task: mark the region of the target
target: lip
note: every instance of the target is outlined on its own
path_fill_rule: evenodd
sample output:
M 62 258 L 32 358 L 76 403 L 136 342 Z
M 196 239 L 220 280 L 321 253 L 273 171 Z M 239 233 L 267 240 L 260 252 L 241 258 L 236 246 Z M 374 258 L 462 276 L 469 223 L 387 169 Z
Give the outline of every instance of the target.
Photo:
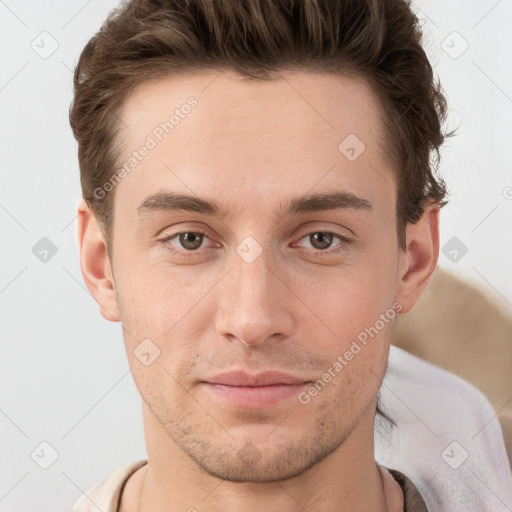
M 251 375 L 243 371 L 231 371 L 207 379 L 206 382 L 214 384 L 219 384 L 231 386 L 268 386 L 280 384 L 302 384 L 306 382 L 306 379 L 296 377 L 286 373 L 278 371 L 267 371 L 255 375 Z
M 270 407 L 299 393 L 301 389 L 310 384 L 310 381 L 281 372 L 275 371 L 269 371 L 254 375 L 241 371 L 234 371 L 215 376 L 201 383 L 206 390 L 225 401 L 237 407 L 256 409 Z

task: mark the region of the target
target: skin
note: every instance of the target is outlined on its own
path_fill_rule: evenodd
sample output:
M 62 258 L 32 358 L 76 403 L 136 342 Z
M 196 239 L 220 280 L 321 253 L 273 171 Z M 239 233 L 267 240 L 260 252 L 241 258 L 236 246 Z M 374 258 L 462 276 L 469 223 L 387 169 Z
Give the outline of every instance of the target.
M 306 405 L 293 396 L 265 409 L 237 408 L 212 395 L 199 381 L 231 369 L 244 369 L 252 375 L 271 368 L 316 382 L 350 346 L 353 339 L 397 302 L 403 314 L 411 309 L 427 285 L 437 263 L 439 206 L 430 203 L 418 223 L 406 225 L 407 250 L 399 250 L 396 231 L 396 184 L 382 141 L 381 103 L 366 82 L 358 78 L 296 71 L 284 73 L 276 81 L 248 81 L 230 72 L 207 72 L 162 79 L 144 84 L 130 96 L 121 115 L 121 139 L 126 155 L 140 147 L 154 128 L 193 95 L 199 103 L 115 188 L 112 258 L 111 262 L 96 218 L 83 201 L 80 205 L 78 230 L 83 278 L 106 320 L 122 322 L 127 356 L 135 383 L 141 395 L 148 464 L 129 478 L 120 503 L 122 512 L 135 512 L 144 476 L 141 511 L 226 511 L 386 511 L 385 497 L 374 455 L 374 423 L 376 399 L 386 369 L 393 324 L 392 320 Z M 184 211 L 151 211 L 139 216 L 137 208 L 149 194 L 165 190 L 215 200 L 238 215 L 222 220 L 206 214 Z M 276 216 L 274 211 L 292 196 L 346 190 L 370 202 L 373 209 L 342 209 Z M 355 161 L 349 161 L 337 148 L 348 134 L 356 134 L 367 148 Z M 141 364 L 133 350 L 149 337 L 161 353 L 150 365 Z M 263 252 L 250 264 L 235 251 L 248 235 L 258 241 Z M 199 249 L 191 250 L 176 233 L 206 233 Z M 353 240 L 349 244 L 334 236 L 325 249 L 312 237 L 330 230 Z M 171 253 L 165 245 L 193 254 L 188 259 Z M 321 251 L 340 249 L 326 256 Z

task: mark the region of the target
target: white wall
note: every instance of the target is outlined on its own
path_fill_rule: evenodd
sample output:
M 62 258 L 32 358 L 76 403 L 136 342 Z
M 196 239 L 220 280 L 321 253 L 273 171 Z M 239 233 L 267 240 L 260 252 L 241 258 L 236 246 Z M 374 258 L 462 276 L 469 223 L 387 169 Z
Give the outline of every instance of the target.
M 145 457 L 139 395 L 129 373 L 119 326 L 104 321 L 81 279 L 75 235 L 75 206 L 80 194 L 76 146 L 67 119 L 71 97 L 72 70 L 82 48 L 117 1 L 52 0 L 46 2 L 7 0 L 0 2 L 0 28 L 2 36 L 0 87 L 1 122 L 0 229 L 3 253 L 0 277 L 1 356 L 0 368 L 0 509 L 5 512 L 70 510 L 80 494 L 121 464 Z M 512 174 L 511 167 L 512 75 L 511 71 L 512 37 L 509 25 L 512 13 L 511 1 L 481 0 L 431 0 L 414 3 L 425 23 L 427 49 L 451 104 L 451 127 L 460 123 L 459 135 L 448 141 L 443 151 L 442 171 L 454 196 L 442 214 L 440 265 L 482 286 L 510 311 L 512 304 Z M 31 251 L 43 236 L 49 238 L 58 252 L 44 264 Z M 59 44 L 55 52 L 44 60 L 30 47 L 34 39 L 42 51 L 52 49 L 49 36 L 38 36 L 45 30 Z M 454 247 L 444 245 L 454 238 L 467 247 L 467 254 L 452 262 Z M 47 470 L 35 463 L 50 463 L 54 449 L 59 456 Z M 457 58 L 451 58 L 460 52 L 466 43 L 470 46 Z

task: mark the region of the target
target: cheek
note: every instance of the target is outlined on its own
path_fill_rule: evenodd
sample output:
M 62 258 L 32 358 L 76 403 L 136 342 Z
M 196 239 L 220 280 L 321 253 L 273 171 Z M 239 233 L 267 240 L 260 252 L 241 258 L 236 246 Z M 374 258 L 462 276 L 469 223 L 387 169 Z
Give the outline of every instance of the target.
M 200 303 L 202 298 L 213 285 L 212 276 L 208 277 L 206 273 L 199 275 L 197 271 L 194 273 L 189 269 L 172 268 L 163 261 L 158 262 L 130 261 L 126 258 L 119 258 L 118 266 L 120 270 L 116 275 L 116 285 L 118 289 L 118 296 L 125 321 L 129 323 L 135 328 L 148 330 L 156 335 L 161 336 L 181 323 L 187 322 L 188 312 L 193 310 Z
M 331 365 L 325 368 L 323 373 L 298 399 L 305 414 L 304 422 L 311 418 L 324 418 L 332 422 L 340 432 L 349 432 L 361 416 L 375 399 L 385 371 L 385 357 L 379 351 L 369 347 L 363 347 L 349 360 L 343 360 L 343 352 L 340 350 L 342 358 L 339 360 L 333 356 Z
M 336 277 L 320 279 L 302 280 L 302 297 L 316 314 L 309 316 L 309 339 L 316 339 L 316 349 L 329 363 L 324 370 L 322 382 L 329 381 L 330 391 L 321 394 L 339 403 L 342 408 L 347 404 L 366 406 L 380 387 L 385 368 L 393 325 L 397 315 L 393 307 L 394 291 L 393 276 L 375 264 L 341 270 Z
M 205 281 L 183 285 L 177 276 L 166 279 L 158 279 L 151 272 L 145 271 L 138 275 L 134 272 L 123 276 L 122 285 L 118 291 L 125 346 L 132 370 L 151 388 L 153 382 L 171 380 L 194 363 L 197 350 L 197 340 L 203 339 L 205 329 L 211 322 L 211 307 L 207 311 L 208 301 L 202 300 L 208 290 L 208 282 Z M 144 365 L 150 360 L 150 365 Z
M 393 280 L 393 273 L 386 269 L 379 268 L 379 264 L 375 263 L 368 266 L 352 266 L 348 268 L 341 268 L 336 273 L 333 268 L 329 273 L 301 277 L 297 294 L 311 310 L 314 314 L 308 316 L 322 335 L 335 338 L 340 341 L 350 339 L 366 328 L 374 324 L 392 305 L 396 284 Z
M 168 362 L 161 357 L 148 366 L 141 365 L 139 361 L 134 359 L 130 362 L 133 378 L 141 397 L 157 417 L 162 418 L 170 418 L 179 414 L 184 410 L 184 406 L 191 397 L 183 385 L 177 384 L 182 381 L 178 371 L 169 366 Z

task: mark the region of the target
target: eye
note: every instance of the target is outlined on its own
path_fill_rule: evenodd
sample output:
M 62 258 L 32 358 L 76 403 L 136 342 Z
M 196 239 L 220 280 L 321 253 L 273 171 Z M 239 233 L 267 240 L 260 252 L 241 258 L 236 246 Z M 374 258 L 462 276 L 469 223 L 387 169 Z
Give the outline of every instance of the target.
M 205 234 L 196 232 L 185 232 L 183 233 L 179 233 L 168 240 L 169 241 L 173 240 L 174 238 L 178 238 L 179 243 L 187 250 L 194 250 L 199 249 L 204 239 Z
M 329 231 L 314 231 L 301 238 L 301 240 L 306 240 L 310 243 L 310 247 L 316 252 L 321 252 L 330 253 L 348 249 L 348 246 L 352 241 L 347 237 L 338 233 Z M 332 248 L 333 239 L 337 238 L 341 241 Z
M 190 231 L 176 232 L 160 241 L 168 251 L 181 257 L 192 257 L 201 253 L 200 249 L 204 248 L 203 243 L 211 238 L 207 233 Z M 339 251 L 348 250 L 351 240 L 347 237 L 341 234 L 330 231 L 316 231 L 308 233 L 299 240 L 307 240 L 310 245 L 305 247 L 308 251 L 318 255 L 329 255 Z M 341 241 L 333 246 L 333 241 L 336 238 Z
M 161 240 L 161 242 L 167 250 L 174 254 L 185 257 L 192 256 L 202 248 L 203 242 L 209 238 L 206 233 L 200 232 L 187 231 L 183 232 L 179 232 L 171 235 Z M 175 242 L 171 241 L 175 240 Z

